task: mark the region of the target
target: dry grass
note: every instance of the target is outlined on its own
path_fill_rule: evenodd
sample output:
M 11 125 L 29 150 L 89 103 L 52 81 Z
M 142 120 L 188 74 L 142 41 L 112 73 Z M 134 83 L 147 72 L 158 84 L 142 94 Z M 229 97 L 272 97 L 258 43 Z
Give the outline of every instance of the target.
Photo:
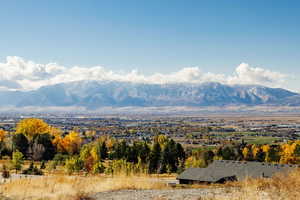
M 162 189 L 167 187 L 165 182 L 157 180 L 157 178 L 145 176 L 135 176 L 101 177 L 86 177 L 72 176 L 74 177 L 66 176 L 54 176 L 50 177 L 45 177 L 29 179 L 18 179 L 0 186 L 0 192 L 5 196 L 18 200 L 37 200 L 35 199 L 46 200 L 50 199 L 57 200 L 88 200 L 88 196 L 97 192 L 109 191 L 127 189 Z
M 67 200 L 93 200 L 88 197 L 92 194 L 99 192 L 129 189 L 166 189 L 167 187 L 163 179 L 173 178 L 175 177 L 153 177 L 144 175 L 142 176 L 121 176 L 115 177 L 111 177 L 91 176 L 87 177 L 77 176 L 53 176 L 29 179 L 21 179 L 12 181 L 12 182 L 0 185 L 0 193 L 15 200 Z M 192 186 L 186 188 L 211 188 L 213 192 L 215 188 L 222 188 L 223 193 L 213 196 L 201 197 L 200 200 L 296 200 L 300 199 L 300 168 L 288 174 L 279 174 L 270 179 L 248 179 L 242 182 L 229 183 L 224 185 L 212 185 Z
M 300 200 L 300 169 L 298 169 L 293 171 L 288 174 L 279 174 L 269 179 L 248 179 L 241 182 L 231 183 L 225 184 L 228 189 L 226 194 L 213 198 L 214 200 L 218 199 L 219 200 Z M 205 199 L 204 197 L 200 199 Z M 206 199 L 211 200 L 211 198 Z

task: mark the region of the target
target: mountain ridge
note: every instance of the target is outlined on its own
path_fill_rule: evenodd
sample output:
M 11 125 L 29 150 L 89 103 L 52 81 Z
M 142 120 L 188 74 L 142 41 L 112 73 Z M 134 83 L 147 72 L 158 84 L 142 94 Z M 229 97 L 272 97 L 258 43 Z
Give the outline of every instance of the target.
M 212 106 L 241 105 L 253 106 L 258 105 L 283 105 L 300 106 L 300 94 L 280 88 L 273 88 L 257 85 L 228 85 L 215 82 L 207 82 L 200 84 L 183 83 L 173 84 L 150 84 L 108 81 L 77 81 L 73 82 L 63 83 L 42 87 L 36 90 L 30 91 L 0 91 L 0 106 L 14 106 L 18 107 L 35 106 L 78 106 L 85 107 L 89 109 L 93 109 L 105 106 L 121 107 L 124 106 L 138 106 L 142 107 L 153 106 Z

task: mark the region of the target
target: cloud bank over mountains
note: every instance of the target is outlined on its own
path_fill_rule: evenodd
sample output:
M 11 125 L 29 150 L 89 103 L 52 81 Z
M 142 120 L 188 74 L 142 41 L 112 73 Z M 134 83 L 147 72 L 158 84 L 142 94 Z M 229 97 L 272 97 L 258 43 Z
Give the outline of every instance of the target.
M 0 63 L 0 89 L 5 90 L 33 90 L 44 86 L 75 81 L 91 80 L 102 81 L 114 81 L 140 83 L 158 84 L 177 83 L 193 83 L 216 82 L 227 84 L 255 84 L 273 87 L 282 87 L 288 76 L 285 74 L 257 67 L 253 67 L 245 63 L 241 63 L 235 70 L 232 75 L 218 74 L 207 72 L 202 72 L 199 67 L 190 67 L 184 68 L 178 71 L 167 74 L 156 73 L 147 76 L 135 70 L 128 72 L 120 72 L 112 71 L 100 66 L 88 67 L 78 67 L 80 66 L 68 67 L 62 66 L 55 63 L 41 64 L 26 60 L 20 57 L 12 56 L 8 56 L 5 63 Z

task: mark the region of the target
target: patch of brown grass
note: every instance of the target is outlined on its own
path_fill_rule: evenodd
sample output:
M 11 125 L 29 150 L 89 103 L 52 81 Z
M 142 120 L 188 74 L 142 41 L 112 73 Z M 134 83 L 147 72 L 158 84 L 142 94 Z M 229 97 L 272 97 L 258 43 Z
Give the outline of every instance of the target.
M 218 199 L 219 200 L 300 200 L 300 169 L 297 169 L 287 174 L 278 174 L 268 179 L 261 178 L 257 179 L 252 179 L 250 178 L 244 181 L 240 182 L 233 183 L 229 183 L 225 185 L 229 190 L 221 196 L 217 196 L 214 200 Z
M 50 176 L 48 177 L 32 178 L 15 180 L 9 183 L 4 184 L 0 186 L 0 192 L 5 196 L 10 197 L 17 200 L 21 199 L 24 200 L 34 200 L 39 199 L 46 200 L 50 199 L 57 200 L 89 200 L 89 195 L 99 192 L 108 191 L 128 189 L 160 189 L 167 188 L 166 183 L 158 179 L 153 177 L 143 176 L 129 176 L 107 177 L 91 176 L 87 177 L 73 176 Z

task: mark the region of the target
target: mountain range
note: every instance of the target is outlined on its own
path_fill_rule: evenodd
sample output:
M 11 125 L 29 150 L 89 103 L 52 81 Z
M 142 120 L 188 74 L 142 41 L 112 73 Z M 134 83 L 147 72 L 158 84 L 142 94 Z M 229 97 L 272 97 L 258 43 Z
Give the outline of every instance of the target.
M 164 106 L 217 106 L 240 105 L 254 106 L 259 105 L 273 105 L 296 106 L 300 106 L 300 94 L 279 88 L 272 88 L 256 85 L 227 85 L 214 82 L 210 82 L 199 84 L 144 84 L 138 83 L 116 82 L 92 81 L 79 81 L 46 86 L 42 87 L 36 90 L 30 91 L 0 91 L 0 107 L 13 106 L 17 107 L 36 106 L 42 107 L 51 106 L 63 107 L 70 106 L 79 106 L 91 109 L 107 106 L 117 107 L 130 106 L 135 106 L 144 107 L 153 106 L 157 107 Z

